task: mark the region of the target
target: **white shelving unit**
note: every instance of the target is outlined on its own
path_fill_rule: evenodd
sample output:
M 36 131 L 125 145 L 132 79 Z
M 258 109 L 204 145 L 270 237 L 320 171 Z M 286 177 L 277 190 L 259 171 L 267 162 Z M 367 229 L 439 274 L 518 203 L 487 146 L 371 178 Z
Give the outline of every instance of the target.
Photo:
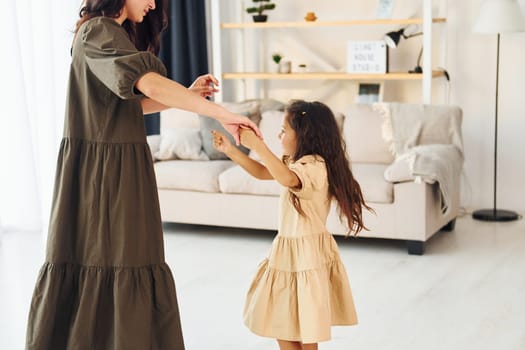
M 329 80 L 384 81 L 394 80 L 399 81 L 408 81 L 421 80 L 422 103 L 430 104 L 432 100 L 432 79 L 444 77 L 443 71 L 432 71 L 432 34 L 433 24 L 446 23 L 446 18 L 432 18 L 432 0 L 422 0 L 422 18 L 352 20 L 303 22 L 271 22 L 259 23 L 247 22 L 225 23 L 221 21 L 219 0 L 211 0 L 212 30 L 212 40 L 213 74 L 223 80 L 240 79 L 244 80 L 251 79 L 264 81 L 269 80 Z M 392 27 L 414 25 L 422 25 L 424 51 L 422 59 L 423 73 L 393 72 L 382 74 L 353 74 L 338 72 L 322 72 L 292 73 L 284 74 L 264 72 L 251 72 L 243 71 L 244 63 L 244 50 L 238 49 L 236 59 L 240 67 L 240 71 L 234 72 L 223 72 L 223 55 L 221 41 L 221 33 L 226 30 L 233 31 L 242 31 L 237 35 L 244 35 L 243 30 L 263 30 L 275 28 L 313 28 L 334 27 L 363 26 L 392 25 Z M 221 102 L 223 98 L 222 91 L 216 95 L 215 101 Z

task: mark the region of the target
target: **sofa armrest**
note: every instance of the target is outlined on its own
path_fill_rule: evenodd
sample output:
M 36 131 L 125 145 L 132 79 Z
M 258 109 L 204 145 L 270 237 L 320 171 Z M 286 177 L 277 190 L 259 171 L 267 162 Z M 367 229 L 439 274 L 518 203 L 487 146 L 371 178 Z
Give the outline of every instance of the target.
M 413 176 L 413 171 L 411 167 L 411 160 L 407 157 L 401 157 L 393 162 L 392 164 L 385 169 L 384 174 L 384 179 L 389 182 L 394 183 L 414 181 L 419 177 L 414 175 Z

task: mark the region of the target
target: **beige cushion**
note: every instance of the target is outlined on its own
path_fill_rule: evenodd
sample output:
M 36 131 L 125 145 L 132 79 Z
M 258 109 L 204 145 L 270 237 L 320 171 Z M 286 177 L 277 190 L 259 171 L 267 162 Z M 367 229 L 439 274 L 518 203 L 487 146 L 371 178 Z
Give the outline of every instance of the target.
M 219 187 L 221 192 L 226 193 L 234 193 L 247 194 L 262 195 L 279 196 L 282 187 L 274 180 L 259 180 L 249 174 L 239 166 L 235 166 L 228 169 L 219 175 Z
M 161 160 L 172 160 L 176 159 L 193 160 L 209 160 L 208 156 L 202 151 L 202 142 L 199 130 L 188 128 L 176 128 L 164 130 L 162 134 L 158 151 L 154 153 L 156 159 Z
M 200 123 L 199 119 L 198 114 L 174 108 L 170 108 L 161 112 L 161 124 L 160 128 L 161 130 L 161 134 L 166 130 L 178 128 L 186 128 L 199 129 Z
M 381 164 L 359 163 L 352 163 L 352 169 L 353 175 L 360 185 L 365 201 L 376 203 L 392 203 L 394 199 L 393 192 L 393 184 L 384 180 L 384 173 L 388 165 Z
M 350 107 L 345 114 L 343 129 L 343 135 L 347 146 L 347 150 L 351 161 L 358 163 L 376 163 L 389 164 L 393 162 L 394 157 L 389 148 L 389 144 L 383 139 L 382 134 L 383 116 L 372 109 L 372 105 L 366 104 L 357 104 Z
M 154 159 L 155 161 L 155 154 L 159 151 L 160 147 L 160 143 L 161 139 L 160 135 L 148 135 L 147 138 L 147 142 L 151 152 L 153 160 Z
M 175 189 L 192 191 L 213 192 L 219 192 L 218 175 L 235 164 L 231 161 L 227 160 L 206 161 L 172 160 L 159 162 L 154 164 L 158 188 L 163 189 Z
M 463 144 L 461 132 L 462 112 L 460 108 L 456 106 L 444 105 L 432 105 L 397 103 L 389 103 L 387 104 L 377 104 L 376 109 L 384 118 L 386 122 L 383 131 L 383 138 L 388 141 L 392 142 L 391 149 L 396 156 L 400 156 L 415 146 L 437 144 L 454 144 L 459 150 L 463 150 Z

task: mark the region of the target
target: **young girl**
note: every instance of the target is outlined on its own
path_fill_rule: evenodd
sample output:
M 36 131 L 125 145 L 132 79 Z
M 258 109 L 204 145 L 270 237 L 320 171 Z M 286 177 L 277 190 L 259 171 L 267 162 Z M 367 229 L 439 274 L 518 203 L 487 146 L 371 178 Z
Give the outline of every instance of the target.
M 346 217 L 350 229 L 356 233 L 364 228 L 362 220 L 362 207 L 369 208 L 364 202 L 360 187 L 352 175 L 342 139 L 333 114 L 327 106 L 319 102 L 294 101 L 287 107 L 280 136 L 283 152 L 282 160 L 276 157 L 261 140 L 250 130 L 241 130 L 241 143 L 258 153 L 264 165 L 248 157 L 232 145 L 224 135 L 214 131 L 214 145 L 258 179 L 274 179 L 284 186 L 280 199 L 279 229 L 268 258 L 260 265 L 248 293 L 244 313 L 244 321 L 248 328 L 258 335 L 276 338 L 281 350 L 304 350 L 317 349 L 317 342 L 330 340 L 330 326 L 335 325 L 353 325 L 357 323 L 357 319 L 349 283 L 334 239 L 325 226 L 332 198 L 336 200 L 342 217 Z

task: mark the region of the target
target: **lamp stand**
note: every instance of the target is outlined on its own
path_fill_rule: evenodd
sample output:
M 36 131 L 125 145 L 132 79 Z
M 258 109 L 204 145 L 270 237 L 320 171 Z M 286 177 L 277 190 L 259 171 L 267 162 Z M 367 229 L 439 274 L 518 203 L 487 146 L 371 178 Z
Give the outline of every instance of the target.
M 422 73 L 423 71 L 421 65 L 420 67 L 420 63 L 423 51 L 423 47 L 422 45 L 419 51 L 418 57 L 416 65 L 414 69 L 409 71 L 409 73 Z
M 512 221 L 518 219 L 519 215 L 515 212 L 506 210 L 497 209 L 497 156 L 498 122 L 498 109 L 499 75 L 499 63 L 500 41 L 500 32 L 497 35 L 497 59 L 496 82 L 495 116 L 494 161 L 494 171 L 493 186 L 494 190 L 493 197 L 493 209 L 482 209 L 474 211 L 472 215 L 474 219 L 486 221 Z

